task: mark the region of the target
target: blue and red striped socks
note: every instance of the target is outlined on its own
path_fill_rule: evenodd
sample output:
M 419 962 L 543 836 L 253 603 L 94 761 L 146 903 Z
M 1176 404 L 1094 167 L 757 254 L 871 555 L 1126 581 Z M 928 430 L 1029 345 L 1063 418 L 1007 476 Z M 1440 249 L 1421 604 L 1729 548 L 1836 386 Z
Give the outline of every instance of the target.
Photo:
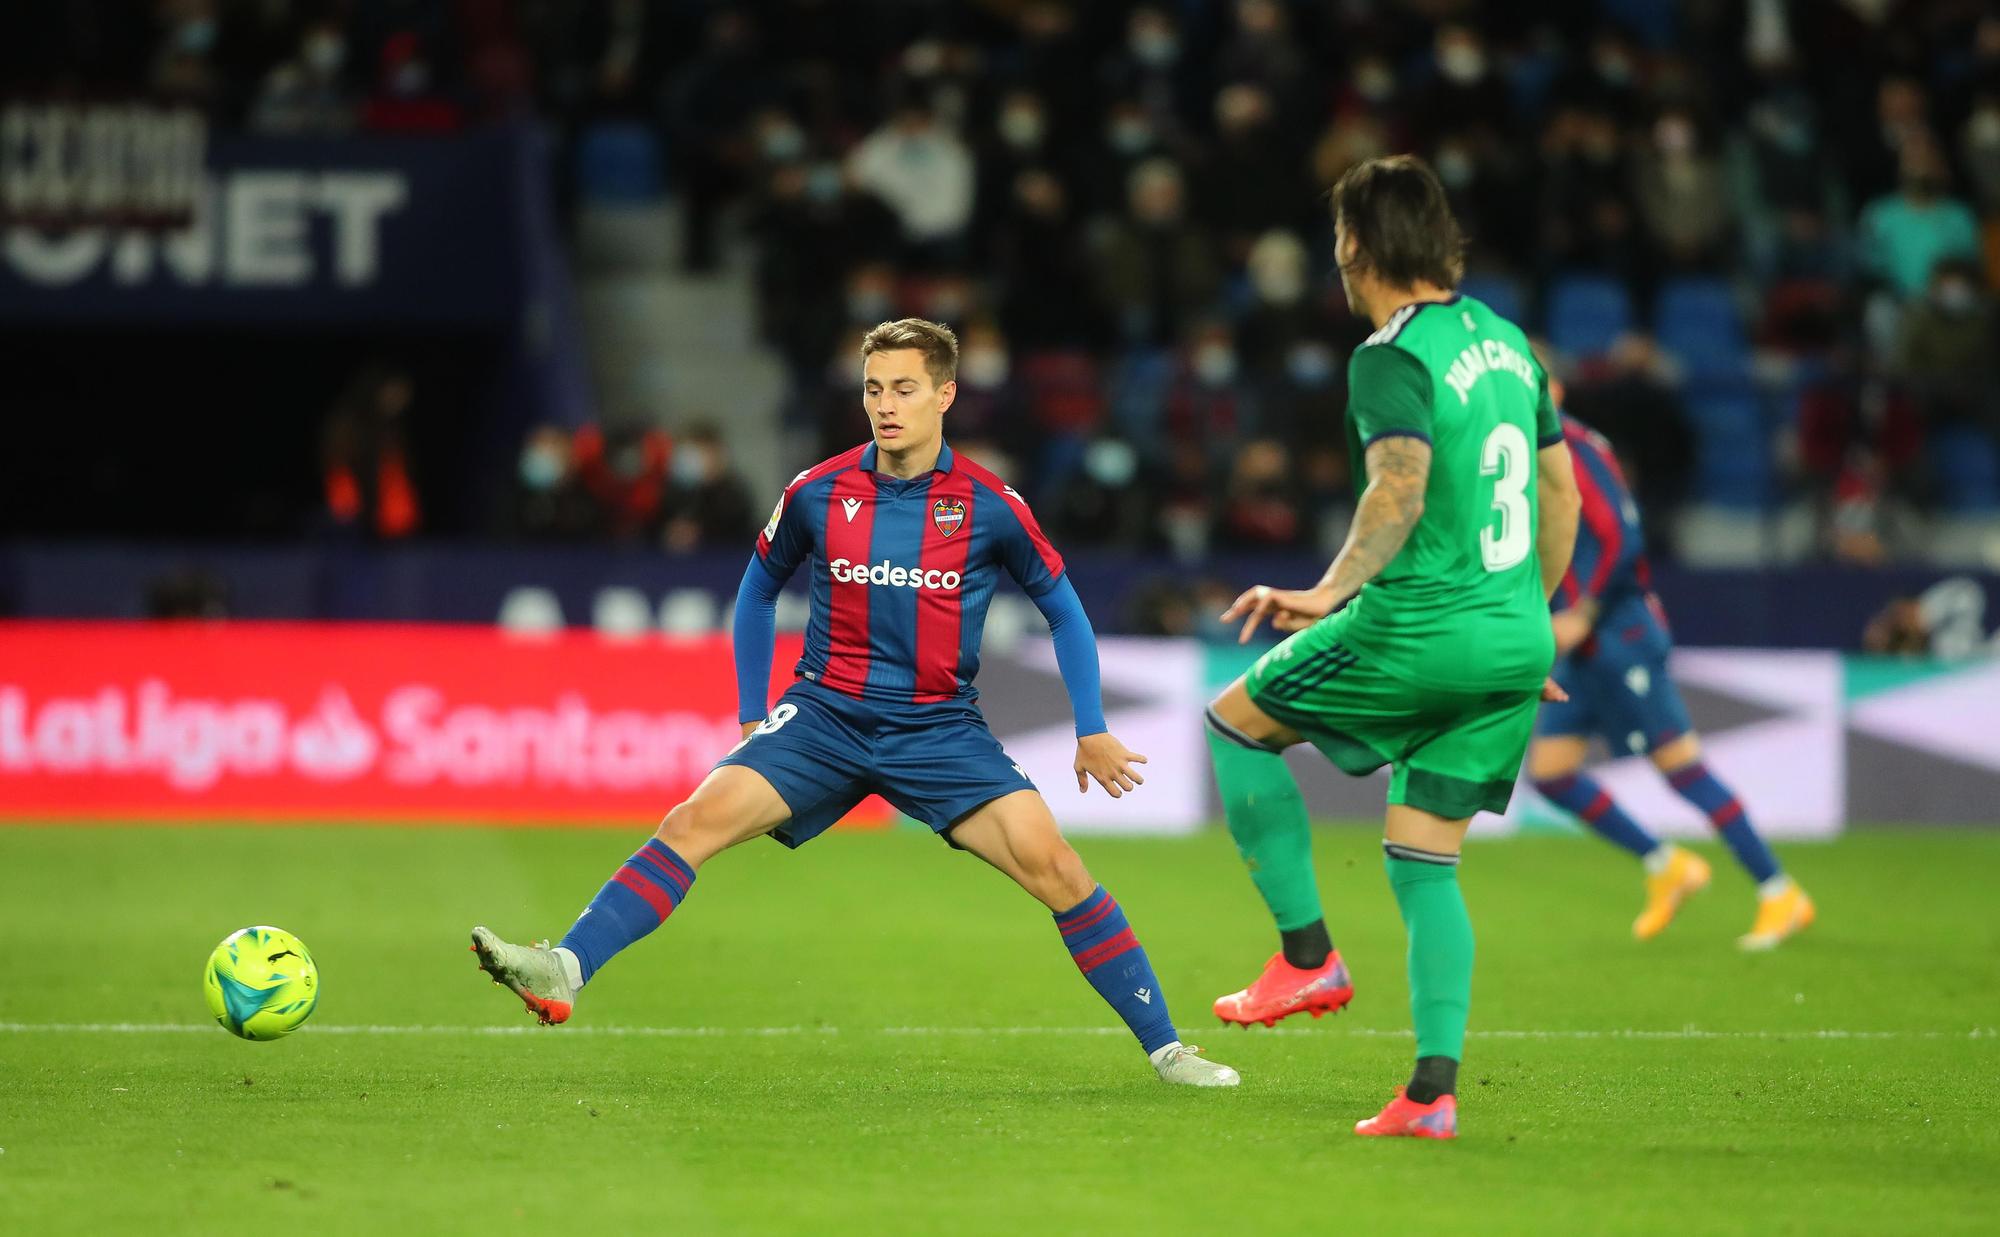
M 1536 789 L 1551 802 L 1578 816 L 1592 830 L 1605 840 L 1643 859 L 1657 851 L 1662 844 L 1622 810 L 1600 784 L 1586 774 L 1580 772 L 1558 778 L 1539 780 L 1535 783 Z
M 1703 761 L 1697 760 L 1667 774 L 1670 785 L 1682 797 L 1704 813 L 1742 866 L 1761 886 L 1780 875 L 1779 865 L 1767 846 L 1751 825 L 1739 799 L 1710 772 Z
M 1053 916 L 1065 943 L 1081 972 L 1103 999 L 1118 1013 L 1149 1055 L 1178 1040 L 1154 971 L 1119 905 L 1100 884 L 1083 903 Z
M 683 901 L 696 877 L 696 871 L 660 839 L 652 838 L 614 873 L 557 946 L 574 954 L 580 970 L 580 983 L 585 983 L 610 958 L 656 929 Z

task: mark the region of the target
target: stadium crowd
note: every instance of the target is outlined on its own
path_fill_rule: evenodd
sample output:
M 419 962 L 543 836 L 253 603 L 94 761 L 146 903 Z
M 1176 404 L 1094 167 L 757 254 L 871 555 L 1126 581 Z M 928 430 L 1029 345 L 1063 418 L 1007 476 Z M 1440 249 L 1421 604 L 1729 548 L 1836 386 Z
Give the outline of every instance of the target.
M 634 135 L 680 202 L 686 266 L 708 272 L 746 238 L 752 246 L 763 337 L 791 374 L 786 420 L 832 450 L 855 437 L 853 347 L 858 329 L 907 312 L 955 323 L 964 342 L 954 437 L 1020 479 L 1067 542 L 1176 549 L 1330 546 L 1353 501 L 1341 428 L 1345 355 L 1367 330 L 1343 308 L 1322 192 L 1355 160 L 1407 148 L 1432 160 L 1469 234 L 1467 291 L 1542 332 L 1575 412 L 1613 439 L 1649 509 L 1811 507 L 1823 553 L 1868 562 L 1911 550 L 1925 516 L 1999 509 L 2000 15 L 1970 0 L 1557 0 L 1525 6 L 1461 0 L 976 0 L 159 0 L 153 26 L 115 21 L 116 3 L 80 0 L 27 19 L 5 54 L 20 69 L 96 55 L 232 124 L 268 132 L 437 132 L 510 115 L 540 115 L 564 137 L 563 201 L 588 203 L 608 134 Z M 541 430 L 524 446 L 516 530 L 616 536 L 639 518 L 675 546 L 702 543 L 645 494 L 715 463 L 705 448 L 683 466 L 639 440 L 614 486 L 586 481 L 602 439 Z M 553 492 L 537 491 L 558 453 L 565 461 Z M 1655 517 L 1651 533 L 1669 554 L 1671 521 Z

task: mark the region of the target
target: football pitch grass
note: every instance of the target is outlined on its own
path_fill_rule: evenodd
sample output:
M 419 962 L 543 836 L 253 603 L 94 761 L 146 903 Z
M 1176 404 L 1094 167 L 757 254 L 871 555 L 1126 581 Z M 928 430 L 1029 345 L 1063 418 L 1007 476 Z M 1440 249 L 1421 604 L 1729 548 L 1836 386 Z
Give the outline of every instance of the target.
M 0 1213 L 9 1232 L 567 1233 L 1294 1232 L 1990 1232 L 2000 1200 L 2000 833 L 1881 831 L 1780 851 L 1820 903 L 1820 924 L 1775 954 L 1743 956 L 1732 945 L 1751 915 L 1749 884 L 1715 851 L 1717 881 L 1659 941 L 1632 942 L 1636 865 L 1589 839 L 1542 837 L 1471 845 L 1462 875 L 1480 943 L 1457 1143 L 1359 1140 L 1348 1131 L 1405 1077 L 1411 1050 L 1401 928 L 1370 830 L 1321 829 L 1316 846 L 1331 927 L 1359 989 L 1344 1015 L 1245 1031 L 1217 1026 L 1207 1004 L 1252 977 L 1272 946 L 1267 921 L 1225 836 L 1078 842 L 1148 945 L 1184 1035 L 1244 1073 L 1236 1091 L 1167 1088 L 1074 970 L 1046 913 L 992 870 L 916 831 L 828 836 L 796 854 L 756 843 L 715 860 L 669 925 L 603 971 L 567 1027 L 544 1030 L 474 969 L 465 933 L 477 921 L 519 938 L 559 933 L 643 831 L 0 828 Z M 254 922 L 283 925 L 314 949 L 324 994 L 307 1029 L 274 1044 L 240 1042 L 214 1026 L 201 1000 L 201 963 L 226 932 Z

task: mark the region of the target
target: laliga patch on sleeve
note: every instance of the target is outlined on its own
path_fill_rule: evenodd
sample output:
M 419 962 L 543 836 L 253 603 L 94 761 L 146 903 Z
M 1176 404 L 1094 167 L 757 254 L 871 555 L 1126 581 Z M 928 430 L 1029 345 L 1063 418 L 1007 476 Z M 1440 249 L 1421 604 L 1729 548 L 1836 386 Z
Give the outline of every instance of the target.
M 763 531 L 763 536 L 767 541 L 774 536 L 783 514 L 785 507 L 785 497 L 782 493 L 773 509 L 768 522 Z

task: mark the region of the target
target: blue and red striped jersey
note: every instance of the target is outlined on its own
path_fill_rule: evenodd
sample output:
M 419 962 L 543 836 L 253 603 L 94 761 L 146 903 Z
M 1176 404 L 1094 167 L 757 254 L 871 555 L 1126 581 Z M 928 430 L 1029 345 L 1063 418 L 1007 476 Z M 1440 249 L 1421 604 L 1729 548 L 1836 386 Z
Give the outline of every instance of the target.
M 798 676 L 853 696 L 897 703 L 933 703 L 973 696 L 985 613 L 1003 570 L 1034 598 L 1056 587 L 1065 566 L 1019 494 L 988 470 L 944 447 L 933 472 L 908 481 L 874 471 L 877 450 L 872 441 L 807 470 L 787 487 L 756 545 L 757 560 L 782 584 L 803 564 L 811 573 L 808 622 Z
M 1652 589 L 1651 569 L 1645 554 L 1640 514 L 1610 442 L 1594 430 L 1564 413 L 1562 420 L 1565 441 L 1571 452 L 1581 500 L 1581 515 L 1573 558 L 1553 600 L 1557 609 L 1573 608 L 1584 596 L 1593 599 L 1600 608 L 1599 632 L 1614 631 L 1630 639 L 1644 633 L 1622 630 L 1634 624 L 1657 624 L 1660 638 L 1666 635 L 1666 616 Z

